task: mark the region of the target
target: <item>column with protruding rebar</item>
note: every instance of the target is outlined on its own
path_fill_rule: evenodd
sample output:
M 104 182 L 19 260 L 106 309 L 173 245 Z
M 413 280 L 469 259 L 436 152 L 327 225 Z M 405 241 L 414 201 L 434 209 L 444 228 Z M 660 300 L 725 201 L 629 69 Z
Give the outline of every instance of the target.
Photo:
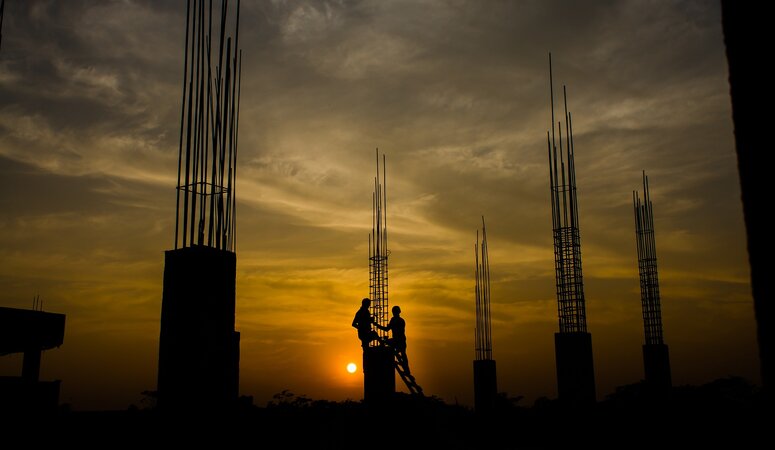
M 552 129 L 547 133 L 553 237 L 555 264 L 556 293 L 558 302 L 559 332 L 555 334 L 555 342 L 558 397 L 562 402 L 576 405 L 593 404 L 596 400 L 591 334 L 587 330 L 585 303 L 582 269 L 578 206 L 576 185 L 572 117 L 568 111 L 566 90 L 563 85 L 564 121 L 555 122 L 551 54 L 549 60 L 551 112 Z
M 235 329 L 236 245 L 236 205 L 235 188 L 242 57 L 239 48 L 239 0 L 232 9 L 225 0 L 213 10 L 213 4 L 188 0 L 187 6 L 180 130 L 174 249 L 165 252 L 164 282 L 161 315 L 157 388 L 159 409 L 185 412 L 197 409 L 220 409 L 233 407 L 238 400 L 240 335 Z
M 369 237 L 369 268 L 370 312 L 375 324 L 385 327 L 388 322 L 389 305 L 388 300 L 388 240 L 386 218 L 386 175 L 385 158 L 383 154 L 382 169 L 380 174 L 380 166 L 379 153 L 377 149 L 377 165 L 372 202 L 373 211 L 372 218 L 372 231 Z M 381 340 L 376 340 L 364 347 L 363 361 L 364 383 L 364 401 L 373 404 L 387 401 L 395 392 L 394 354 L 391 349 L 381 344 Z M 374 327 L 381 339 L 387 338 L 387 333 L 378 328 Z
M 473 363 L 474 375 L 474 407 L 476 412 L 485 413 L 494 409 L 497 398 L 496 362 L 492 357 L 492 329 L 490 309 L 490 272 L 486 230 L 484 217 L 482 217 L 482 226 L 481 242 L 477 230 L 477 241 L 475 245 L 475 307 L 476 315 L 475 338 L 475 359 Z
M 661 312 L 661 304 L 658 278 L 652 202 L 650 196 L 648 178 L 643 172 L 643 200 L 637 191 L 633 191 L 633 201 L 635 221 L 636 243 L 638 259 L 642 310 L 644 325 L 645 342 L 643 349 L 645 380 L 648 388 L 655 393 L 665 393 L 672 387 L 668 347 L 664 342 Z

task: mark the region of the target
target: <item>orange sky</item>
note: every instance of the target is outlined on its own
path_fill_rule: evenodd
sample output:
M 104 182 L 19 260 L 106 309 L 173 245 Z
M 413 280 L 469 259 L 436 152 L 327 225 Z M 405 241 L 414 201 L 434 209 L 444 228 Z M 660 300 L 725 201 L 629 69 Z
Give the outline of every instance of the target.
M 244 56 L 237 189 L 237 329 L 242 333 L 240 391 L 262 405 L 283 388 L 317 399 L 361 399 L 363 374 L 348 375 L 345 364 L 360 361 L 360 345 L 350 321 L 368 290 L 367 254 L 375 148 L 387 154 L 390 303 L 400 305 L 407 323 L 408 352 L 413 372 L 427 394 L 471 405 L 474 346 L 473 247 L 482 214 L 487 220 L 492 282 L 493 348 L 500 391 L 525 396 L 525 405 L 541 396 L 556 397 L 553 334 L 557 329 L 545 137 L 549 122 L 547 52 L 553 52 L 556 85 L 567 84 L 573 119 L 588 327 L 592 335 L 598 398 L 643 377 L 641 351 L 643 337 L 631 197 L 646 169 L 651 181 L 666 344 L 670 347 L 674 384 L 697 384 L 733 374 L 760 381 L 719 7 L 715 2 L 593 2 L 575 6 L 560 2 L 404 1 L 390 2 L 243 2 L 241 40 Z M 140 402 L 142 391 L 155 389 L 164 251 L 172 247 L 185 11 L 178 2 L 27 2 L 5 5 L 0 68 L 0 306 L 28 308 L 39 293 L 46 310 L 68 315 L 64 345 L 43 355 L 42 379 L 62 379 L 61 401 L 79 409 L 121 409 Z M 21 373 L 21 355 L 0 356 L 0 376 Z

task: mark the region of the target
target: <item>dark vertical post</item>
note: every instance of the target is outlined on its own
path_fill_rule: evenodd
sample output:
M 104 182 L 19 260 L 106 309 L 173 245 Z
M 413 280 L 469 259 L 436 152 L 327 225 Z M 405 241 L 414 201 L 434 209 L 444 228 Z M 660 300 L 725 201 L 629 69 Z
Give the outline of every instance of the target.
M 773 306 L 773 285 L 770 280 L 770 272 L 772 249 L 769 203 L 760 201 L 762 195 L 769 191 L 770 171 L 766 149 L 770 147 L 768 134 L 761 131 L 768 129 L 768 116 L 761 113 L 762 94 L 761 87 L 769 83 L 756 52 L 769 37 L 768 17 L 753 3 L 721 0 L 722 22 L 728 67 L 736 150 L 751 276 L 751 284 L 757 328 L 761 375 L 765 394 L 771 398 L 774 374 L 772 353 L 773 343 L 773 317 L 775 310 Z
M 39 379 L 41 360 L 41 355 L 42 353 L 40 348 L 30 348 L 25 350 L 23 354 L 22 377 L 25 380 L 33 382 L 37 382 Z

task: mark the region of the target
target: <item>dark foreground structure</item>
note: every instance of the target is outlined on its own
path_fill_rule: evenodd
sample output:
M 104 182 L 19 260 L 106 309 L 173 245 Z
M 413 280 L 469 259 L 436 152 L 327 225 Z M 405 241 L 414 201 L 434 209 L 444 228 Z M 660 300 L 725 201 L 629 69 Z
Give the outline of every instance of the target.
M 394 355 L 392 350 L 385 346 L 372 346 L 364 348 L 363 357 L 364 389 L 364 401 L 373 404 L 383 404 L 389 401 L 395 393 L 396 384 L 395 382 Z
M 159 406 L 175 409 L 192 407 L 192 403 L 205 405 L 209 407 L 228 406 L 238 398 L 239 364 L 239 333 L 234 330 L 235 316 L 235 287 L 236 257 L 235 253 L 204 246 L 192 246 L 165 252 L 164 287 L 162 305 L 158 382 Z
M 555 264 L 556 292 L 558 304 L 559 332 L 555 334 L 555 347 L 558 393 L 560 401 L 579 406 L 588 406 L 596 402 L 596 396 L 591 335 L 587 330 L 579 225 L 578 205 L 576 187 L 572 119 L 567 107 L 566 89 L 563 85 L 564 122 L 555 122 L 551 53 L 549 58 L 551 113 L 552 129 L 547 132 L 554 254 Z M 566 137 L 563 141 L 563 128 Z
M 20 377 L 8 376 L 0 376 L 0 413 L 51 413 L 57 410 L 59 403 L 60 380 L 48 381 L 39 381 L 42 351 L 59 347 L 63 344 L 65 325 L 65 315 L 41 311 L 0 307 L 0 356 L 16 353 L 23 353 L 22 373 Z
M 175 248 L 166 252 L 161 318 L 158 378 L 158 405 L 163 410 L 220 410 L 236 407 L 239 387 L 239 333 L 235 331 L 236 240 L 236 204 L 235 189 L 241 65 L 241 53 L 238 49 L 239 25 L 239 1 L 234 12 L 229 12 L 226 0 L 215 10 L 204 2 L 189 1 L 187 7 L 186 39 L 176 212 Z
M 64 412 L 50 419 L 15 424 L 14 431 L 46 429 L 45 433 L 27 433 L 29 444 L 66 443 L 104 447 L 113 443 L 146 447 L 149 442 L 172 447 L 214 441 L 220 446 L 252 443 L 259 448 L 369 449 L 525 449 L 570 447 L 579 448 L 661 448 L 666 445 L 691 448 L 757 448 L 771 441 L 768 416 L 764 416 L 759 392 L 743 380 L 731 378 L 717 380 L 706 385 L 673 387 L 669 402 L 655 403 L 640 395 L 641 384 L 624 386 L 610 396 L 591 406 L 581 415 L 553 400 L 539 399 L 531 407 L 509 402 L 499 404 L 491 414 L 480 415 L 465 407 L 447 403 L 437 398 L 396 393 L 390 402 L 373 407 L 364 402 L 314 400 L 288 393 L 262 407 L 250 405 L 225 413 L 201 414 L 184 421 L 152 409 L 98 412 Z M 650 424 L 644 433 L 644 423 Z

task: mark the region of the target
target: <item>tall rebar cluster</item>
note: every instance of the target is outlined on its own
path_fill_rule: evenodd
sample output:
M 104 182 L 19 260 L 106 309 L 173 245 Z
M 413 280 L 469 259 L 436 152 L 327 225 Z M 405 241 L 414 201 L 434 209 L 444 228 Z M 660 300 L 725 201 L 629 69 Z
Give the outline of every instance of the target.
M 547 132 L 553 236 L 553 246 L 555 261 L 555 275 L 558 306 L 559 330 L 555 335 L 555 348 L 558 394 L 558 398 L 564 403 L 580 406 L 590 406 L 596 402 L 596 393 L 591 336 L 587 329 L 580 242 L 578 205 L 576 184 L 572 117 L 567 108 L 567 91 L 563 85 L 564 121 L 555 121 L 552 63 L 550 52 L 549 57 L 549 71 L 552 130 Z M 563 127 L 566 133 L 563 139 Z
M 221 0 L 220 11 L 213 11 L 213 0 L 188 0 L 187 12 L 178 172 L 176 214 L 175 249 L 198 245 L 233 251 L 236 245 L 236 204 L 235 189 L 242 51 L 238 49 L 240 0 L 232 14 L 228 9 L 228 0 Z
M 643 200 L 637 191 L 633 191 L 633 199 L 635 222 L 635 228 L 639 271 L 642 308 L 646 344 L 663 344 L 663 333 L 657 263 L 652 204 L 649 192 L 648 176 L 643 171 Z
M 485 221 L 482 216 L 482 237 L 480 242 L 479 237 L 479 233 L 477 229 L 477 241 L 475 244 L 475 277 L 476 281 L 475 286 L 476 318 L 475 337 L 475 346 L 476 360 L 492 360 L 492 343 L 491 326 L 490 303 L 490 273 Z
M 384 153 L 382 160 L 382 174 L 380 178 L 380 167 L 379 152 L 377 148 L 376 155 L 376 175 L 374 179 L 374 189 L 372 197 L 373 212 L 372 217 L 372 231 L 369 237 L 369 258 L 371 313 L 375 323 L 385 327 L 388 322 L 388 312 L 389 308 L 388 295 L 388 238 L 386 222 L 386 162 Z M 387 332 L 378 329 L 379 336 L 387 337 Z M 369 345 L 374 346 L 379 344 L 375 341 Z
M 547 131 L 553 235 L 556 286 L 558 305 L 559 329 L 560 333 L 587 332 L 587 327 L 583 283 L 581 253 L 575 172 L 572 118 L 568 111 L 566 89 L 563 84 L 564 123 L 555 121 L 553 85 L 551 59 L 551 53 L 549 58 L 551 113 L 552 132 Z M 563 128 L 565 128 L 565 136 L 563 140 Z

